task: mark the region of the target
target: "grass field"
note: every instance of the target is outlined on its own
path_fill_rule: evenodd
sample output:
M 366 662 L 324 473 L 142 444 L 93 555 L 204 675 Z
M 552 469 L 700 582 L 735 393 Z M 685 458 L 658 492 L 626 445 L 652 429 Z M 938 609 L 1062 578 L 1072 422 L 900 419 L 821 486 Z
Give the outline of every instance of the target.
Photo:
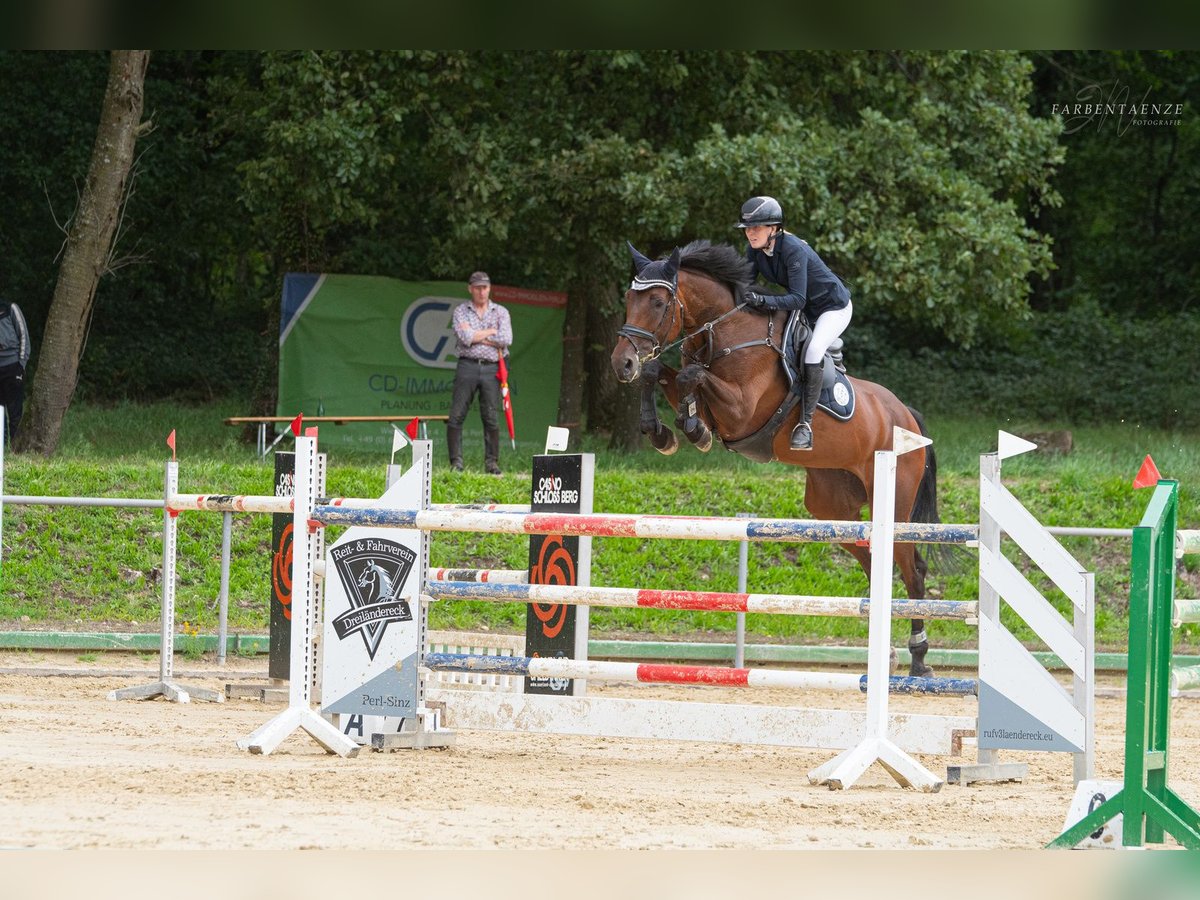
M 4 511 L 0 603 L 0 625 L 3 629 L 156 631 L 159 616 L 160 512 L 7 506 Z M 54 459 L 9 454 L 5 467 L 4 494 L 161 497 L 166 433 L 177 430 L 181 492 L 271 493 L 272 468 L 221 419 L 244 412 L 245 403 L 234 400 L 201 407 L 158 405 L 74 408 L 66 423 L 61 449 Z M 1194 433 L 1156 431 L 1115 422 L 1104 428 L 1073 428 L 1074 449 L 1067 455 L 1033 453 L 1005 461 L 1004 482 L 1044 524 L 1129 528 L 1139 520 L 1150 492 L 1133 490 L 1130 481 L 1148 452 L 1164 475 L 1181 481 L 1181 527 L 1198 527 L 1200 511 L 1193 485 L 1200 485 L 1200 443 Z M 596 510 L 606 512 L 803 517 L 803 470 L 778 465 L 756 466 L 719 449 L 705 456 L 686 446 L 674 457 L 609 451 L 600 440 L 586 441 L 583 450 L 596 454 Z M 737 543 L 595 539 L 592 580 L 596 585 L 737 590 Z M 1018 432 L 1063 427 L 1057 423 L 931 417 L 928 423 L 939 457 L 941 518 L 948 523 L 978 521 L 978 456 L 995 449 L 997 428 Z M 749 548 L 751 591 L 847 596 L 865 596 L 868 581 L 846 552 L 823 545 L 754 544 Z M 180 518 L 177 621 L 206 634 L 216 630 L 221 521 L 216 514 L 190 514 Z M 240 633 L 266 633 L 268 622 L 270 517 L 234 515 L 229 628 Z M 529 457 L 542 449 L 539 438 L 503 450 L 503 477 L 481 475 L 481 448 L 468 441 L 467 473 L 451 474 L 443 464 L 440 426 L 432 425 L 435 448 L 434 502 L 529 502 Z M 1128 540 L 1064 539 L 1083 566 L 1097 573 L 1097 647 L 1123 650 L 1128 586 Z M 734 628 L 734 614 L 597 609 L 592 612 L 593 630 L 600 636 L 656 635 L 727 641 Z M 527 541 L 517 536 L 437 534 L 430 545 L 433 565 L 526 568 Z M 865 620 L 750 615 L 748 641 L 865 644 Z M 338 451 L 329 459 L 328 492 L 345 496 L 376 496 L 383 491 L 386 458 Z M 431 624 L 439 628 L 521 630 L 524 606 L 461 603 L 434 607 Z M 977 594 L 975 557 L 964 551 L 957 571 L 932 570 L 930 593 L 948 599 L 973 599 Z M 930 629 L 937 646 L 972 646 L 976 631 L 966 626 L 936 622 Z M 1187 557 L 1180 569 L 1180 595 L 1200 595 L 1200 558 Z M 1200 644 L 1200 629 L 1188 625 L 1179 636 L 1181 653 Z M 898 640 L 908 623 L 896 622 Z

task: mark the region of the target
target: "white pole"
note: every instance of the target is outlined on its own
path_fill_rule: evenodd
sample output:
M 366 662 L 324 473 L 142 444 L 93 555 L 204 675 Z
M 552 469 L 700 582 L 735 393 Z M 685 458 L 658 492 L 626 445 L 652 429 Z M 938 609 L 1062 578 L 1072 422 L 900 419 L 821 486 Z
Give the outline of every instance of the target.
M 877 451 L 875 455 L 874 516 L 870 542 L 871 556 L 868 668 L 867 737 L 882 738 L 887 736 L 888 682 L 890 671 L 892 585 L 896 458 L 893 451 Z
M 229 571 L 231 556 L 231 520 L 233 515 L 229 512 L 223 513 L 220 582 L 218 602 L 219 608 L 217 659 L 218 665 L 223 666 L 226 662 L 226 655 L 229 585 Z
M 744 612 L 737 612 L 736 617 L 736 624 L 735 645 L 734 668 L 745 668 L 745 648 L 746 616 Z M 744 541 L 739 543 L 738 556 L 738 592 L 742 594 L 748 593 L 748 542 Z M 751 513 L 737 513 L 737 518 L 751 518 Z

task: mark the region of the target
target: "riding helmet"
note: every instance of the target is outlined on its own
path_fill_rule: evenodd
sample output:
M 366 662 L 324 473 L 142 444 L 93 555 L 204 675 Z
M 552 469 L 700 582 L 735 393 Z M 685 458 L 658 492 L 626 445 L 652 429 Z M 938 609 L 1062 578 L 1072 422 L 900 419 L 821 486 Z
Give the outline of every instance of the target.
M 743 229 L 753 226 L 783 224 L 783 212 L 778 200 L 768 196 L 751 197 L 741 208 L 740 220 L 736 227 Z

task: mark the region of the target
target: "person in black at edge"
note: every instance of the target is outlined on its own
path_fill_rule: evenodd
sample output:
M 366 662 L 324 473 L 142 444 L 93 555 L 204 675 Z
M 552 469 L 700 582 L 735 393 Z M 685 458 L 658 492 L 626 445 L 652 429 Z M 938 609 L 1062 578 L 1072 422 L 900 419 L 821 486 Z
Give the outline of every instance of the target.
M 6 438 L 11 441 L 16 439 L 23 412 L 25 370 L 30 357 L 31 345 L 26 322 L 18 304 L 0 301 L 0 403 L 5 409 Z
M 783 229 L 783 211 L 778 201 L 768 195 L 750 198 L 742 207 L 738 227 L 744 231 L 748 243 L 747 258 L 764 279 L 783 288 L 784 294 L 747 293 L 744 299 L 747 304 L 759 309 L 805 310 L 813 335 L 803 359 L 803 380 L 794 388 L 802 397 L 802 417 L 790 436 L 791 450 L 811 450 L 813 445 L 811 424 L 821 390 L 823 357 L 829 346 L 848 326 L 853 312 L 849 290 L 806 242 Z

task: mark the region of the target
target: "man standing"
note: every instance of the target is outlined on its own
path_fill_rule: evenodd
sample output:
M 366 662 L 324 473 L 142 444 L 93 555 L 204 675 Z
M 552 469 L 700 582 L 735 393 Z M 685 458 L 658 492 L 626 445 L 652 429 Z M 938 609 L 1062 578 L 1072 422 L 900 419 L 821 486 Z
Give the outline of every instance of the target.
M 16 438 L 23 411 L 24 383 L 24 374 L 30 355 L 30 342 L 26 322 L 18 304 L 0 301 L 0 406 L 5 407 L 6 438 L 11 441 Z
M 458 356 L 452 401 L 447 424 L 447 443 L 451 468 L 456 471 L 463 471 L 462 440 L 462 425 L 476 392 L 480 394 L 480 414 L 484 429 L 485 471 L 496 476 L 502 474 L 498 464 L 499 446 L 498 411 L 500 407 L 500 385 L 497 377 L 499 356 L 507 351 L 512 342 L 511 320 L 507 310 L 490 300 L 490 279 L 486 272 L 477 271 L 470 276 L 468 284 L 472 302 L 460 304 L 453 312 L 452 323 L 457 339 L 456 351 Z

